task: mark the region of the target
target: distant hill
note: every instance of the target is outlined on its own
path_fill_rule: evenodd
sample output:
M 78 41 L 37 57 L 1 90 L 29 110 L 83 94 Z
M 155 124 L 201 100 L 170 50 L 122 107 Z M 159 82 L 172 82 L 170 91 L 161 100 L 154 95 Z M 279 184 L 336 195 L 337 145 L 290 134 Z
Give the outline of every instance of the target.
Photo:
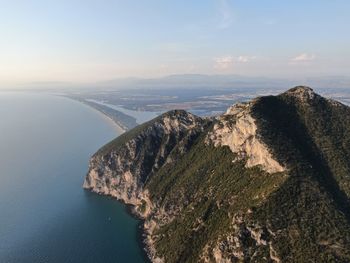
M 91 91 L 112 90 L 119 90 L 142 89 L 146 90 L 151 89 L 172 89 L 176 88 L 191 89 L 199 89 L 203 88 L 208 89 L 212 88 L 217 89 L 233 89 L 250 88 L 279 89 L 285 86 L 293 86 L 300 82 L 306 85 L 313 86 L 319 89 L 327 89 L 331 88 L 344 89 L 350 89 L 350 76 L 343 76 L 305 77 L 294 77 L 290 79 L 283 77 L 269 77 L 249 76 L 230 74 L 218 74 L 214 75 L 200 74 L 176 74 L 162 77 L 145 78 L 137 77 L 118 78 L 94 82 L 64 82 L 60 81 L 19 83 L 10 85 L 0 84 L 0 89 L 9 91 L 20 90 L 49 91 L 55 93 L 72 93 L 78 90 L 87 92 Z
M 269 88 L 278 89 L 286 85 L 293 86 L 297 83 L 302 83 L 319 88 L 325 89 L 333 87 L 336 88 L 350 88 L 350 77 L 342 76 L 314 77 L 310 78 L 296 77 L 292 79 L 282 78 L 262 77 L 246 76 L 230 74 L 207 75 L 203 74 L 178 74 L 176 75 L 172 75 L 156 78 L 122 78 L 95 83 L 94 86 L 117 88 L 147 89 L 168 88 L 214 88 L 218 89 L 235 88 Z
M 113 196 L 134 207 L 135 214 L 144 219 L 145 246 L 152 262 L 350 262 L 350 108 L 336 101 L 321 97 L 310 88 L 301 85 L 276 96 L 266 96 L 257 98 L 249 102 L 232 105 L 225 114 L 215 118 L 200 118 L 182 110 L 170 111 L 122 135 L 103 147 L 91 158 L 89 171 L 84 183 L 84 187 L 98 193 Z

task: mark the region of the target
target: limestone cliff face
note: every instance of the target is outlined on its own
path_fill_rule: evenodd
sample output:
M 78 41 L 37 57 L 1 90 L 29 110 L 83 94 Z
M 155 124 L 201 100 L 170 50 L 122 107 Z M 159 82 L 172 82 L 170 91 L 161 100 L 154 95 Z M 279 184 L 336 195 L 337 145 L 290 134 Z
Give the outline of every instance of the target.
M 182 142 L 182 147 L 176 150 L 184 152 L 188 141 L 202 131 L 203 120 L 198 117 L 184 111 L 176 110 L 164 114 L 145 126 L 146 127 L 129 139 L 124 140 L 120 146 L 110 151 L 96 153 L 90 160 L 88 176 L 86 176 L 83 187 L 100 194 L 110 195 L 119 199 L 128 204 L 139 206 L 144 201 L 150 204 L 147 191 L 144 191 L 143 186 L 150 176 L 160 168 L 164 163 L 172 161 L 168 157 L 171 152 Z
M 255 102 L 245 103 L 246 104 L 239 103 L 229 108 L 225 114 L 218 117 L 218 121 L 214 126 L 213 131 L 208 134 L 208 141 L 214 143 L 215 147 L 222 146 L 229 146 L 232 152 L 236 153 L 238 155 L 238 159 L 246 159 L 246 167 L 261 166 L 263 170 L 269 173 L 282 172 L 286 169 L 273 158 L 267 146 L 259 139 L 259 135 L 257 133 L 257 127 L 255 121 L 250 112 L 250 107 Z
M 107 151 L 103 149 L 95 154 L 90 160 L 89 171 L 84 182 L 83 187 L 99 194 L 110 195 L 127 204 L 133 205 L 133 212 L 142 218 L 146 219 L 144 223 L 144 229 L 147 234 L 145 241 L 150 258 L 155 262 L 163 262 L 160 258 L 156 257 L 151 234 L 156 224 L 154 219 L 163 216 L 162 212 L 154 209 L 154 205 L 150 199 L 148 190 L 143 187 L 150 177 L 160 168 L 165 164 L 173 161 L 169 155 L 175 151 L 180 155 L 186 152 L 186 148 L 191 142 L 203 129 L 203 125 L 204 121 L 200 118 L 184 111 L 180 110 L 175 110 L 164 114 L 150 122 L 145 124 L 134 136 L 124 139 L 122 143 L 117 147 Z

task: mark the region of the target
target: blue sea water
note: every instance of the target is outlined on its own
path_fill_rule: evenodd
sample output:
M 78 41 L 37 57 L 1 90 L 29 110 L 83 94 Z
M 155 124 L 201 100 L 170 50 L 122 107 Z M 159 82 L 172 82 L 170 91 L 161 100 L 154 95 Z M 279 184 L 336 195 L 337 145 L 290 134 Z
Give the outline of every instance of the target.
M 82 189 L 83 180 L 88 168 L 89 157 L 100 147 L 118 135 L 116 127 L 97 111 L 81 103 L 62 97 L 42 94 L 1 92 L 0 97 L 0 262 L 60 263 L 71 262 L 145 262 L 144 255 L 138 241 L 138 221 L 127 213 L 125 206 L 110 198 L 93 194 Z

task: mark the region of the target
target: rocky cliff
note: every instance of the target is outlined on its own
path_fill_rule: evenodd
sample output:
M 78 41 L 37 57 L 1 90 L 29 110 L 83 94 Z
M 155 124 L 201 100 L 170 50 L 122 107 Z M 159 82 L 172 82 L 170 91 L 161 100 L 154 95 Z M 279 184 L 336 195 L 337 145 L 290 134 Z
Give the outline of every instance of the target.
M 155 119 L 137 128 L 130 133 L 122 135 L 100 150 L 90 159 L 89 172 L 84 182 L 83 187 L 97 193 L 112 196 L 126 203 L 134 206 L 133 212 L 141 218 L 147 219 L 144 224 L 145 231 L 147 231 L 148 235 L 145 241 L 148 248 L 148 253 L 151 258 L 156 259 L 151 233 L 156 224 L 153 218 L 156 213 L 158 217 L 162 212 L 155 210 L 152 202 L 149 197 L 149 193 L 145 185 L 149 178 L 161 168 L 166 163 L 173 162 L 170 153 L 175 152 L 179 155 L 184 154 L 198 135 L 202 132 L 206 122 L 200 118 L 182 110 L 175 110 L 166 113 Z
M 350 109 L 340 103 L 321 97 L 307 87 L 297 87 L 277 96 L 261 97 L 246 103 L 233 105 L 226 113 L 215 118 L 202 119 L 182 110 L 171 111 L 122 135 L 102 148 L 91 158 L 89 170 L 83 186 L 97 193 L 113 196 L 134 207 L 134 213 L 144 219 L 144 240 L 150 259 L 154 262 L 350 262 L 350 210 L 349 206 L 350 180 Z

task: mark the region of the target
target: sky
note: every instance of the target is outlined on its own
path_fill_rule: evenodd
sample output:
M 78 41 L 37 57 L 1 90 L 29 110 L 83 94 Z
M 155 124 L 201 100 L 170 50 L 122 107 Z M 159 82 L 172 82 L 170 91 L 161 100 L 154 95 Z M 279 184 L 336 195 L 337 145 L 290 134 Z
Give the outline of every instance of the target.
M 72 82 L 93 82 L 126 77 L 144 77 L 151 78 L 174 74 L 236 74 L 248 76 L 280 77 L 317 76 L 350 76 L 350 0 L 157 0 L 0 0 L 0 84 L 65 81 Z

